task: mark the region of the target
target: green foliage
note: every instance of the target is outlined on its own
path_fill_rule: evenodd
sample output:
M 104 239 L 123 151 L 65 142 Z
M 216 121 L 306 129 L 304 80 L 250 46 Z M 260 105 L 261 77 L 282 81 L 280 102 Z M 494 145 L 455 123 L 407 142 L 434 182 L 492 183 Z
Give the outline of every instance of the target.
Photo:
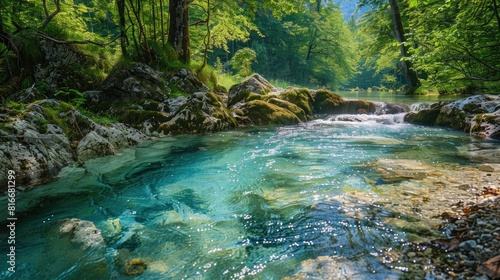
M 253 62 L 256 61 L 256 52 L 253 50 L 249 48 L 244 48 L 239 50 L 238 50 L 231 59 L 230 61 L 232 68 L 236 70 L 238 76 L 243 77 L 245 77 L 251 74 L 252 69 L 251 68 Z
M 85 103 L 85 96 L 79 91 L 75 89 L 62 89 L 55 93 L 55 96 L 64 101 L 76 107 L 79 107 Z

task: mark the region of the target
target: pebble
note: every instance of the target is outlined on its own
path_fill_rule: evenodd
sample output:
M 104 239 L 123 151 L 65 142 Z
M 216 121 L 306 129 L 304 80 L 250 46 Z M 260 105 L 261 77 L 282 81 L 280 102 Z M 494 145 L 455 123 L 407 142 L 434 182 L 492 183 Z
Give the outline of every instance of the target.
M 467 252 L 471 251 L 475 249 L 477 245 L 477 242 L 474 240 L 470 240 L 460 243 L 459 246 L 460 250 L 463 251 Z

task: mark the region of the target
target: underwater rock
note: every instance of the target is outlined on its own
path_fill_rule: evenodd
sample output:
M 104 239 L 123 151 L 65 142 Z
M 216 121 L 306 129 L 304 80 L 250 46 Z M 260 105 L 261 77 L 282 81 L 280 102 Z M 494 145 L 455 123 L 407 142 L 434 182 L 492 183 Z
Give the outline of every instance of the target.
M 184 104 L 173 114 L 169 116 L 168 120 L 160 125 L 158 130 L 162 133 L 167 134 L 192 133 L 197 133 L 219 131 L 237 127 L 237 123 L 229 111 L 224 105 L 221 98 L 212 92 L 197 92 L 192 94 Z
M 147 269 L 148 268 L 148 264 L 142 259 L 138 258 L 134 258 L 125 264 L 123 269 L 123 273 L 126 275 L 131 276 L 135 276 L 143 274 Z
M 432 166 L 426 164 L 422 162 L 414 160 L 400 159 L 392 159 L 382 158 L 377 160 L 374 164 L 374 168 L 381 173 L 381 181 L 386 184 L 400 182 L 405 180 L 414 179 L 420 180 L 426 177 L 428 173 L 432 170 Z
M 59 233 L 68 236 L 71 243 L 76 243 L 81 244 L 83 249 L 90 247 L 104 247 L 105 245 L 104 240 L 100 231 L 96 227 L 93 222 L 89 221 L 74 218 L 65 220 L 59 229 Z
M 242 82 L 238 84 L 234 85 L 229 89 L 227 107 L 231 107 L 238 102 L 245 101 L 251 93 L 258 95 L 266 95 L 270 92 L 277 89 L 265 79 L 261 75 L 255 74 L 246 79 Z

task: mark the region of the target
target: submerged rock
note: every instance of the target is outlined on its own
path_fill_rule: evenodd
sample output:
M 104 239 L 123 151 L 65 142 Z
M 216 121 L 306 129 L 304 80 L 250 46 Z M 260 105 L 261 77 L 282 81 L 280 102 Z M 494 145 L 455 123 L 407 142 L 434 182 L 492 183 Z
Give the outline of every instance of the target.
M 104 240 L 100 232 L 96 227 L 93 222 L 74 218 L 65 220 L 59 229 L 60 233 L 68 236 L 70 242 L 75 243 L 81 244 L 84 249 L 91 247 L 104 247 Z

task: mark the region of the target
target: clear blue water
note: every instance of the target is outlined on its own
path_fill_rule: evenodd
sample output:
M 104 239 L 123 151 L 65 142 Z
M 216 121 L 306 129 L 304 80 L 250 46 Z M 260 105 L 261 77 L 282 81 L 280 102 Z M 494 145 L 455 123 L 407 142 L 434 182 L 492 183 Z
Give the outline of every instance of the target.
M 268 279 L 281 279 L 296 273 L 302 261 L 320 256 L 340 256 L 355 262 L 361 260 L 369 272 L 364 279 L 380 279 L 398 273 L 383 266 L 377 256 L 383 248 L 399 248 L 406 243 L 405 233 L 386 226 L 382 221 L 391 211 L 375 205 L 357 209 L 362 212 L 374 211 L 378 214 L 357 218 L 345 215 L 348 206 L 336 199 L 348 189 L 372 193 L 366 178 L 377 181 L 377 175 L 369 165 L 376 158 L 410 158 L 432 163 L 470 164 L 471 160 L 461 150 L 474 140 L 464 133 L 401 123 L 401 115 L 388 116 L 359 116 L 347 119 L 332 117 L 291 126 L 254 128 L 202 135 L 169 136 L 145 143 L 116 155 L 88 161 L 83 166 L 66 168 L 61 173 L 58 180 L 18 195 L 18 207 L 26 209 L 19 217 L 16 229 L 17 247 L 17 273 L 0 272 L 0 279 L 130 279 L 123 275 L 119 258 L 142 258 L 150 265 L 140 279 Z M 101 232 L 105 241 L 105 250 L 82 250 L 57 231 L 63 218 L 75 218 L 92 221 Z M 6 242 L 1 242 L 0 251 L 6 252 Z M 95 268 L 95 263 L 101 263 L 102 271 Z

